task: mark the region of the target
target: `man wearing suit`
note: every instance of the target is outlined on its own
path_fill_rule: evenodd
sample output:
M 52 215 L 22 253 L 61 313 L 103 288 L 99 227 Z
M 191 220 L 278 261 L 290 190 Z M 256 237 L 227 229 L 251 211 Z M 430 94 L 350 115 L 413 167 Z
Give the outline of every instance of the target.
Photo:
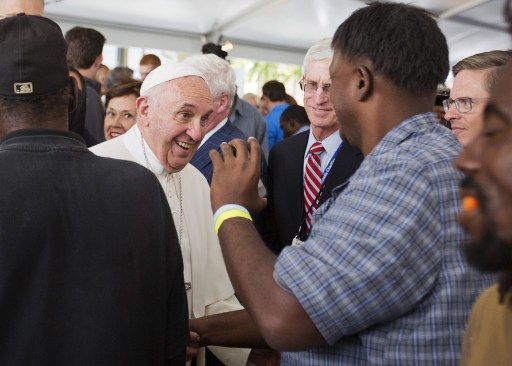
M 228 120 L 236 94 L 236 76 L 234 71 L 228 62 L 213 54 L 191 56 L 184 61 L 197 69 L 204 75 L 212 93 L 213 101 L 213 111 L 206 127 L 206 133 L 197 151 L 190 161 L 205 177 L 210 185 L 213 173 L 213 165 L 208 152 L 213 149 L 220 152 L 220 146 L 223 141 L 227 143 L 233 139 L 237 138 L 245 141 L 248 137 Z M 261 169 L 261 174 L 262 182 L 266 184 L 266 175 L 267 167 L 265 159 L 262 154 Z M 264 190 L 260 183 L 260 191 Z
M 338 132 L 338 123 L 329 94 L 330 81 L 329 66 L 332 58 L 331 39 L 323 39 L 315 44 L 308 50 L 303 63 L 304 76 L 301 82 L 301 87 L 304 92 L 304 106 L 311 123 L 311 129 L 288 138 L 275 145 L 269 154 L 268 185 L 268 205 L 265 211 L 265 228 L 264 237 L 268 246 L 278 254 L 284 246 L 292 244 L 295 237 L 302 242 L 306 239 L 308 230 L 307 216 L 312 214 L 316 207 L 330 198 L 332 189 L 346 181 L 358 168 L 363 158 L 360 151 L 341 139 Z M 311 200 L 305 204 L 304 193 L 304 185 L 307 160 L 311 148 L 315 142 L 321 142 L 324 150 L 319 154 L 322 175 L 320 192 L 312 195 Z

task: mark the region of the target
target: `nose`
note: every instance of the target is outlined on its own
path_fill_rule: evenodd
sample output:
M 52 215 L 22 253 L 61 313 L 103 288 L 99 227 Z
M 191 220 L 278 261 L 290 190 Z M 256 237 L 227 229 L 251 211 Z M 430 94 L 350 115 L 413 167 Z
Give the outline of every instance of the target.
M 122 115 L 118 114 L 113 118 L 113 123 L 111 124 L 118 126 L 122 125 L 121 124 L 121 116 Z
M 318 87 L 315 94 L 315 100 L 317 104 L 322 104 L 329 101 L 329 93 L 324 91 L 322 87 Z
M 201 126 L 200 119 L 197 119 L 197 120 L 191 123 L 187 131 L 187 134 L 192 140 L 196 142 L 201 141 L 204 136 L 204 127 Z
M 460 112 L 456 109 L 455 104 L 456 103 L 452 103 L 449 108 L 444 117 L 446 119 L 444 120 L 450 121 L 454 119 L 459 119 L 461 116 Z

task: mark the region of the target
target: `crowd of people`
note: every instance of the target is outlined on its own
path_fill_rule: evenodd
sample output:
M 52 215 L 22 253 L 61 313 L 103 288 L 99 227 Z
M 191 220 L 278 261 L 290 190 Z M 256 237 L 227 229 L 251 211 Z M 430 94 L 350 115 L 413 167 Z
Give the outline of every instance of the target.
M 125 65 L 110 69 L 101 62 L 105 36 L 93 28 L 73 27 L 63 34 L 58 24 L 45 17 L 43 0 L 8 0 L 0 2 L 0 51 L 4 60 L 0 75 L 0 186 L 4 194 L 0 198 L 0 365 L 334 365 L 511 365 L 512 353 L 508 343 L 512 321 L 512 181 L 507 167 L 512 167 L 512 50 L 494 50 L 467 57 L 453 66 L 453 87 L 439 100 L 446 126 L 434 112 L 436 95 L 449 74 L 448 45 L 432 14 L 412 5 L 376 2 L 360 8 L 340 25 L 333 36 L 316 41 L 303 57 L 302 106 L 287 94 L 284 84 L 274 79 L 264 84 L 260 95 L 237 96 L 236 74 L 219 45 L 205 44 L 200 52 L 180 62 L 161 62 L 157 55 L 145 54 L 140 61 L 140 81 Z M 506 1 L 505 17 L 512 22 L 512 1 Z

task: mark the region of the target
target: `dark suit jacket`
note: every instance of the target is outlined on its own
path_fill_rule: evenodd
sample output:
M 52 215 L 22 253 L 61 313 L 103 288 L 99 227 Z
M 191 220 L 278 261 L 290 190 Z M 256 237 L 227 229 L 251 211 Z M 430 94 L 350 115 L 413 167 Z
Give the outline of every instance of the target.
M 190 162 L 193 165 L 204 175 L 210 186 L 213 174 L 213 164 L 209 155 L 209 150 L 214 150 L 221 151 L 220 146 L 222 142 L 228 142 L 236 138 L 246 141 L 248 137 L 228 120 L 224 126 L 216 132 L 207 140 L 204 143 L 196 152 Z M 267 177 L 267 165 L 266 160 L 262 154 L 261 169 L 261 177 L 264 184 L 266 187 Z
M 303 171 L 304 157 L 309 135 L 309 130 L 293 136 L 289 137 L 275 145 L 270 152 L 269 156 L 268 179 L 268 203 L 265 213 L 265 227 L 263 236 L 268 246 L 278 254 L 285 245 L 291 244 L 292 240 L 298 232 L 304 214 L 303 193 Z M 356 148 L 344 141 L 327 178 L 319 202 L 319 206 L 330 197 L 332 190 L 347 180 L 356 171 L 363 159 L 362 153 Z

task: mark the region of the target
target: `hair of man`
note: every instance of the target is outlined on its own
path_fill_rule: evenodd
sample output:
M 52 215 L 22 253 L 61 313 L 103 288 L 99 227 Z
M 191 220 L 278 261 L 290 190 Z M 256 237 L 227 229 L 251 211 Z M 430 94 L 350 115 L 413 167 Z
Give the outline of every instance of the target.
M 7 133 L 18 129 L 29 128 L 50 128 L 67 130 L 67 122 L 71 99 L 71 82 L 62 89 L 47 95 L 28 99 L 0 98 L 0 137 Z
M 213 54 L 225 60 L 229 53 L 223 50 L 222 51 L 222 46 L 210 42 L 203 45 L 201 50 L 203 54 Z
M 325 38 L 317 42 L 312 46 L 308 50 L 304 58 L 302 67 L 304 76 L 307 76 L 306 73 L 307 68 L 310 62 L 315 61 L 319 61 L 327 59 L 331 60 L 333 56 L 332 42 L 332 38 L 328 37 L 330 38 Z
M 161 61 L 159 57 L 157 55 L 151 54 L 145 54 L 141 59 L 139 63 L 141 65 L 153 65 L 156 67 L 160 66 L 161 65 Z
M 284 101 L 286 97 L 286 92 L 284 84 L 276 80 L 270 80 L 263 85 L 262 90 L 262 94 L 267 97 L 273 102 Z
M 423 9 L 404 4 L 384 3 L 374 2 L 364 8 L 355 11 L 351 17 L 338 28 L 333 38 L 332 46 L 351 62 L 366 59 L 372 63 L 374 71 L 388 78 L 396 87 L 415 95 L 422 95 L 426 93 L 435 92 L 437 85 L 444 82 L 449 71 L 448 49 L 445 37 L 439 29 L 433 15 Z M 414 36 L 403 37 L 407 34 L 414 34 Z M 417 32 L 417 28 L 424 31 Z
M 133 70 L 125 66 L 118 66 L 111 70 L 107 73 L 106 82 L 106 87 L 107 91 L 119 85 L 135 81 L 133 77 Z
M 103 49 L 106 39 L 101 33 L 94 29 L 76 26 L 67 31 L 65 35 L 66 42 L 68 43 L 68 48 L 67 57 L 68 65 L 80 69 L 88 69 L 93 65 L 97 57 L 102 54 Z
M 458 62 L 453 66 L 452 70 L 454 77 L 460 72 L 464 70 L 482 70 L 491 69 L 486 81 L 485 86 L 487 92 L 491 91 L 497 80 L 500 69 L 503 66 L 512 58 L 512 50 L 494 50 L 492 51 L 484 52 L 473 55 L 463 59 Z
M 294 121 L 300 125 L 302 126 L 307 125 L 311 124 L 310 123 L 309 119 L 304 107 L 297 105 L 290 105 L 289 107 L 285 109 L 281 115 L 281 120 L 285 122 Z
M 205 54 L 201 55 L 195 55 L 189 57 L 184 61 L 197 69 L 203 74 L 212 94 L 213 100 L 218 100 L 224 92 L 229 94 L 229 102 L 228 109 L 230 109 L 233 105 L 236 92 L 236 75 L 233 69 L 227 61 L 214 54 Z

